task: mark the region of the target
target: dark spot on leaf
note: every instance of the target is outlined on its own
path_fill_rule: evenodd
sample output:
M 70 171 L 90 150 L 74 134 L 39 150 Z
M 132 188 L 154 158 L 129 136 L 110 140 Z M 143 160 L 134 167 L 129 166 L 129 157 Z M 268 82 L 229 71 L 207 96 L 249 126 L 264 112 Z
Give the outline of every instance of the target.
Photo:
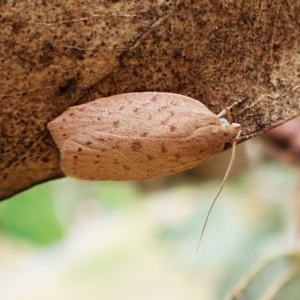
M 91 145 L 93 143 L 91 141 L 87 141 L 86 144 L 87 145 Z
M 18 22 L 16 20 L 14 24 L 13 22 L 12 31 L 14 34 L 18 34 L 25 26 L 26 28 L 26 23 L 24 22 Z
M 171 133 L 172 132 L 176 131 L 177 128 L 175 126 L 171 125 L 170 128 Z
M 80 147 L 79 146 L 77 151 L 80 152 L 82 151 L 82 148 Z
M 47 157 L 42 157 L 41 161 L 45 163 L 48 163 L 49 162 L 49 158 Z
M 148 160 L 153 160 L 155 158 L 153 156 L 149 155 L 147 155 Z
M 79 157 L 77 156 L 73 156 L 74 159 L 77 159 Z
M 77 79 L 75 78 L 71 78 L 69 79 L 63 84 L 59 85 L 59 92 L 63 94 L 63 93 L 67 92 L 70 88 L 77 85 Z
M 70 86 L 66 84 L 63 84 L 59 86 L 59 92 L 63 94 L 64 93 L 68 90 Z
M 83 60 L 84 58 L 85 51 L 83 50 L 82 50 L 75 48 L 73 48 L 69 51 L 71 55 L 75 57 L 79 60 Z
M 128 166 L 126 165 L 125 165 L 123 165 L 124 170 L 128 171 L 132 169 Z

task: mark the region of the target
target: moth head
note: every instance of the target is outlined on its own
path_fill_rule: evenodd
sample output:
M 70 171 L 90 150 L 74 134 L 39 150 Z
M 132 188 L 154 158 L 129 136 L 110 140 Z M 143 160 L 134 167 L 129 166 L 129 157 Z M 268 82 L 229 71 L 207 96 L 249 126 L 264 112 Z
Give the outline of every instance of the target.
M 236 140 L 242 129 L 242 128 L 241 124 L 237 123 L 232 123 L 230 124 L 228 120 L 225 118 L 223 117 L 219 119 L 222 127 L 223 132 L 225 133 L 227 142 L 226 144 L 229 143 L 231 144 Z

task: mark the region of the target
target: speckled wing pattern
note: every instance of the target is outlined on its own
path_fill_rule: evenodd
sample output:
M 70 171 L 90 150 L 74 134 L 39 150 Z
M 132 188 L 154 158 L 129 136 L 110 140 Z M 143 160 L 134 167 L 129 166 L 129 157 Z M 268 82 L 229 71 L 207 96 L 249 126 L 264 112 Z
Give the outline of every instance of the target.
M 107 133 L 93 131 L 93 134 L 87 135 L 84 131 L 69 138 L 64 144 L 61 150 L 61 167 L 64 173 L 69 176 L 89 180 L 145 180 L 175 173 L 194 167 L 207 160 L 215 154 L 222 151 L 224 145 L 214 142 L 210 139 L 203 141 L 203 130 L 199 129 L 197 133 L 193 136 L 176 139 L 156 138 L 143 138 L 142 142 L 137 138 L 131 138 L 119 136 Z
M 229 138 L 218 118 L 199 101 L 182 95 L 167 93 L 145 92 L 143 93 L 130 93 L 99 99 L 89 103 L 70 108 L 60 116 L 48 124 L 49 129 L 60 150 L 61 156 L 61 168 L 66 175 L 82 179 L 93 180 L 143 180 L 175 173 L 194 167 L 205 161 L 215 154 L 221 152 Z

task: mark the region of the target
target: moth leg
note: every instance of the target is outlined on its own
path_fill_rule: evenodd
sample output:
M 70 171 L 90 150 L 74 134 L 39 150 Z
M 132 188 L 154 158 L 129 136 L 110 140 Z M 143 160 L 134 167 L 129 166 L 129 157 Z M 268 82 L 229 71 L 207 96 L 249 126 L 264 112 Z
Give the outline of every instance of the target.
M 223 109 L 218 115 L 219 118 L 221 118 L 229 114 L 227 113 L 229 110 L 229 113 L 231 109 L 235 106 L 243 102 L 248 99 L 248 96 L 247 96 L 243 98 L 234 102 L 231 106 L 227 107 L 225 108 L 227 109 Z

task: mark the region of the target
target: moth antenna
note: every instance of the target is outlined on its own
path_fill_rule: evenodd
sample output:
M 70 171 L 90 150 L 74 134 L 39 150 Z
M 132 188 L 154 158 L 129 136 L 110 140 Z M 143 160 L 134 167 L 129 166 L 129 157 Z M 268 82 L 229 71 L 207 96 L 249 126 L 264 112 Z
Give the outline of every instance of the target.
M 229 165 L 223 179 L 221 184 L 213 201 L 210 207 L 203 226 L 200 237 L 197 247 L 197 251 L 198 251 L 207 225 L 211 212 L 220 194 L 229 175 L 235 158 L 236 153 L 236 149 L 237 141 L 242 131 L 240 130 L 237 135 L 234 141 L 233 142 L 232 149 L 232 153 Z

